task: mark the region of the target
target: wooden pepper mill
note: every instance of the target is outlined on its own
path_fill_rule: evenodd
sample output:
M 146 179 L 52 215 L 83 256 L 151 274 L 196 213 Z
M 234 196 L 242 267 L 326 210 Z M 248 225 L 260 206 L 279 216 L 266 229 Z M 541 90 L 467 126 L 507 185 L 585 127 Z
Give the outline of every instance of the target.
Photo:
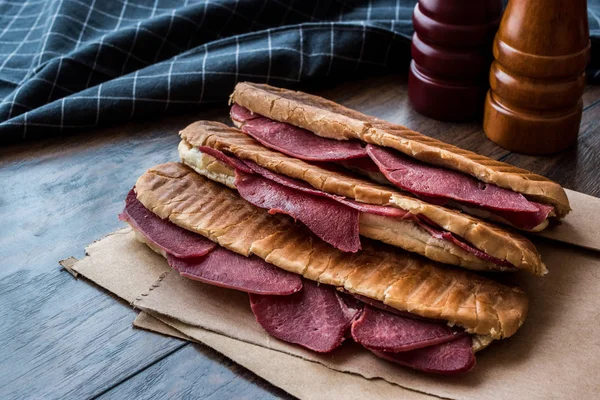
M 576 142 L 582 113 L 582 97 L 585 81 L 584 71 L 589 58 L 590 47 L 586 0 L 510 0 L 502 20 L 493 45 L 494 62 L 490 71 L 490 90 L 486 96 L 484 116 L 484 130 L 488 138 L 508 150 L 529 154 L 550 154 L 564 149 Z
M 502 15 L 502 0 L 420 0 L 414 9 L 413 22 L 415 32 L 412 39 L 412 59 L 409 75 L 409 98 L 413 106 L 419 113 L 439 120 L 452 121 L 461 121 L 470 120 L 481 116 L 485 94 L 489 86 L 488 81 L 489 68 L 492 61 L 491 45 Z

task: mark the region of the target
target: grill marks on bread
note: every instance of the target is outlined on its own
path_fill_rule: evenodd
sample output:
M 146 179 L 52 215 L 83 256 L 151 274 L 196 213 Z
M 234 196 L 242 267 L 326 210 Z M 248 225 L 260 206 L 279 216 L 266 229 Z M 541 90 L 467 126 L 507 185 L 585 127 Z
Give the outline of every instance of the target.
M 304 181 L 317 189 L 361 202 L 377 205 L 392 205 L 413 213 L 423 215 L 445 230 L 462 237 L 477 248 L 498 259 L 506 260 L 516 267 L 536 275 L 544 275 L 547 271 L 539 253 L 533 244 L 522 235 L 506 230 L 463 213 L 427 203 L 389 187 L 357 178 L 345 173 L 325 169 L 320 167 L 266 148 L 242 132 L 219 123 L 208 121 L 197 121 L 180 132 L 182 139 L 194 147 L 207 146 L 222 151 L 231 153 L 240 159 L 252 161 L 262 167 L 283 175 Z
M 177 225 L 207 237 L 228 249 L 247 256 L 254 254 L 284 270 L 300 274 L 307 278 L 381 301 L 392 307 L 428 318 L 445 320 L 463 327 L 470 333 L 489 336 L 496 339 L 511 336 L 522 325 L 527 313 L 527 297 L 519 289 L 508 287 L 468 272 L 452 269 L 386 246 L 367 242 L 363 251 L 355 254 L 343 253 L 317 239 L 306 229 L 297 226 L 289 219 L 268 213 L 249 204 L 232 191 L 197 174 L 182 164 L 170 163 L 154 167 L 141 176 L 136 184 L 138 200 L 162 218 L 167 218 Z
M 428 163 L 455 170 L 471 175 L 484 182 L 493 184 L 522 193 L 532 200 L 555 206 L 559 218 L 564 217 L 571 209 L 564 189 L 558 184 L 544 177 L 510 165 L 457 147 L 426 136 L 402 126 L 378 119 L 347 108 L 318 96 L 274 87 L 268 85 L 243 82 L 237 84 L 230 101 L 245 107 L 254 112 L 274 120 L 291 124 L 310 131 L 320 136 L 340 140 L 359 139 L 365 142 L 395 149 L 407 155 Z

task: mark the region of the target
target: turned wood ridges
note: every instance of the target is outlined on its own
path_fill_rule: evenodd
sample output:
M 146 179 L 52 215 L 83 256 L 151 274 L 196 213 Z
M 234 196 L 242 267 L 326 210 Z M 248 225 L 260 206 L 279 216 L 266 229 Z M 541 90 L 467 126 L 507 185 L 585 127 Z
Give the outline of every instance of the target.
M 590 47 L 586 0 L 510 0 L 493 43 L 494 60 L 489 74 L 490 88 L 485 100 L 484 131 L 490 139 L 508 150 L 530 154 L 545 154 L 560 151 L 572 145 L 577 139 L 583 106 L 581 98 L 585 82 L 584 71 L 589 58 Z
M 485 95 L 488 88 L 488 75 L 492 57 L 491 46 L 501 18 L 502 0 L 420 0 L 414 9 L 413 20 L 415 32 L 413 36 L 411 53 L 413 58 L 409 74 L 409 98 L 414 108 L 422 114 L 436 119 L 450 121 L 463 121 L 481 117 Z

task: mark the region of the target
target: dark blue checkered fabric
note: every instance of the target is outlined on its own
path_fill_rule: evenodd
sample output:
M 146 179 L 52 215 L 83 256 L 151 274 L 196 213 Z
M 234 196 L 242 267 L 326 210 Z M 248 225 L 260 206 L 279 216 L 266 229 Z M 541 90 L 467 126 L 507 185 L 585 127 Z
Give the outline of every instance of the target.
M 29 0 L 0 0 L 0 143 L 43 137 L 122 122 L 137 117 L 145 117 L 196 109 L 203 103 L 224 102 L 237 81 L 248 80 L 288 87 L 313 79 L 340 79 L 397 70 L 406 66 L 410 51 L 408 44 L 412 33 L 411 18 L 415 0 L 301 0 Z M 590 26 L 593 37 L 600 36 L 600 4 L 600 0 L 590 0 Z M 593 69 L 589 74 L 592 79 L 600 80 L 599 72 Z

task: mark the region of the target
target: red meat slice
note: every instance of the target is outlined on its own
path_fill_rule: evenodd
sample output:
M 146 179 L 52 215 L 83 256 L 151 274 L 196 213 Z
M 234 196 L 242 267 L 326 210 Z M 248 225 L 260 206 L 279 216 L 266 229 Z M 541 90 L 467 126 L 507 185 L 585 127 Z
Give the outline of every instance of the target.
M 474 247 L 470 244 L 458 238 L 452 233 L 447 231 L 443 231 L 427 218 L 423 216 L 419 216 L 419 224 L 423 229 L 427 230 L 432 237 L 449 241 L 457 246 L 483 260 L 489 261 L 497 265 L 509 267 L 513 267 L 515 266 L 506 260 L 502 260 L 492 256 Z
M 167 220 L 162 219 L 146 208 L 137 198 L 133 188 L 127 195 L 125 208 L 119 216 L 120 220 L 128 222 L 152 244 L 168 253 L 180 258 L 186 258 L 199 257 L 207 254 L 215 248 L 217 244 L 200 235 L 186 230 L 178 226 Z
M 265 146 L 291 156 L 308 161 L 336 161 L 368 157 L 365 148 L 358 141 L 341 141 L 320 137 L 307 130 L 285 123 L 280 122 L 252 113 L 244 107 L 234 104 L 231 109 L 230 113 L 232 120 L 244 123 L 240 129 L 255 139 Z
M 362 158 L 358 159 L 355 159 L 339 161 L 339 164 L 347 168 L 352 169 L 357 169 L 362 170 L 368 172 L 380 172 L 378 166 L 369 158 Z
M 475 356 L 472 349 L 472 338 L 469 336 L 463 336 L 445 343 L 405 352 L 394 353 L 379 351 L 371 351 L 376 355 L 389 361 L 418 370 L 431 373 L 450 375 L 469 371 L 475 366 L 476 362 Z
M 368 144 L 367 149 L 368 154 L 388 180 L 398 187 L 409 192 L 426 198 L 449 199 L 488 210 L 500 215 L 519 227 L 530 226 L 529 230 L 538 225 L 546 219 L 552 207 L 529 201 L 522 194 L 490 184 L 483 183 L 474 178 L 459 172 L 425 164 L 392 150 L 382 148 Z
M 283 213 L 289 215 L 305 224 L 311 231 L 324 241 L 345 252 L 355 252 L 360 249 L 359 222 L 359 212 L 331 199 L 300 192 L 254 174 L 246 174 L 240 171 L 236 171 L 236 187 L 242 198 L 256 206 L 270 210 L 269 213 Z
M 330 194 L 314 188 L 305 182 L 299 180 L 275 173 L 251 161 L 241 160 L 233 156 L 229 156 L 218 150 L 204 146 L 200 146 L 199 150 L 218 159 L 233 168 L 246 173 L 255 173 L 280 184 L 303 192 L 332 199 L 347 206 L 360 211 L 385 216 L 400 217 L 404 216 L 407 212 L 403 210 L 393 207 L 374 205 L 354 201 L 341 196 Z
M 220 161 L 226 164 L 235 169 L 248 173 L 253 173 L 242 161 L 237 158 L 233 156 L 229 156 L 219 150 L 210 147 L 204 146 L 199 146 L 200 151 L 218 159 Z
M 288 296 L 274 296 L 250 294 L 250 304 L 257 321 L 269 334 L 284 341 L 297 344 L 317 352 L 326 353 L 331 351 L 341 345 L 345 338 L 345 334 L 354 319 L 360 313 L 359 309 L 350 308 L 342 299 L 333 287 L 318 285 L 314 282 L 305 280 L 301 291 Z
M 526 230 L 530 230 L 536 227 L 545 220 L 555 207 L 531 201 L 529 202 L 538 208 L 538 212 L 534 214 L 534 213 L 525 212 L 505 211 L 496 210 L 493 213 L 501 217 L 514 226 Z
M 323 197 L 327 197 L 359 211 L 383 216 L 398 217 L 404 217 L 408 212 L 394 207 L 375 205 L 354 201 L 338 195 L 334 195 L 314 188 L 305 182 L 279 174 L 273 172 L 251 161 L 243 160 L 244 163 L 254 172 L 268 179 L 288 187 L 307 193 Z
M 283 295 L 289 295 L 302 289 L 302 281 L 299 275 L 280 269 L 256 256 L 245 257 L 221 247 L 219 247 L 203 257 L 183 259 L 169 254 L 167 259 L 170 266 L 179 272 L 182 276 L 209 284 L 256 294 Z
M 352 323 L 351 333 L 354 340 L 370 350 L 393 352 L 403 352 L 447 342 L 456 339 L 458 335 L 465 335 L 466 333 L 456 331 L 444 324 L 421 319 L 415 319 L 386 312 L 366 305 L 360 317 Z

